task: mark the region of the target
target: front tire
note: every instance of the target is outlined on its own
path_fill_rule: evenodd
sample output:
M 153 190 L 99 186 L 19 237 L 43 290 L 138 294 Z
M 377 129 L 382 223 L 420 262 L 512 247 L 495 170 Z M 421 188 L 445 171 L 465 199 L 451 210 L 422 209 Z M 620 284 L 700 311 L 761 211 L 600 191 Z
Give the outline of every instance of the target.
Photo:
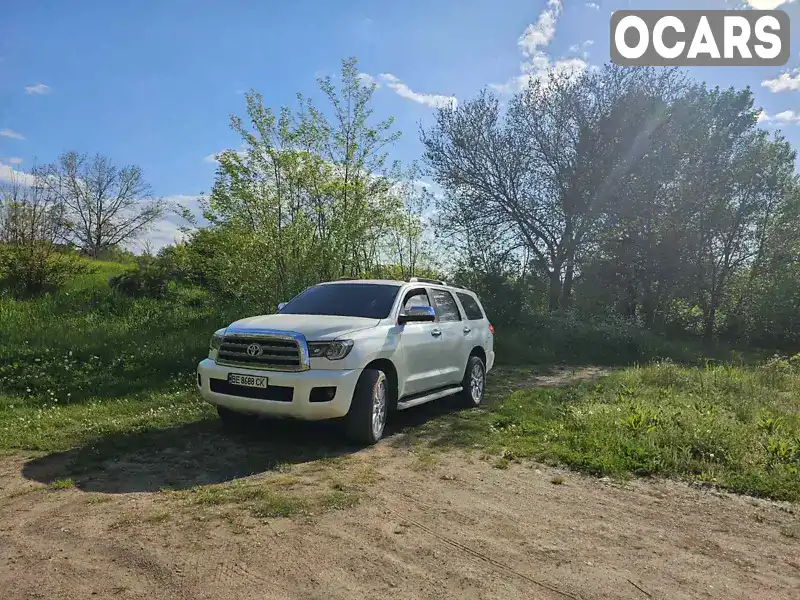
M 357 383 L 353 396 L 350 408 L 345 419 L 345 429 L 348 439 L 357 443 L 371 445 L 376 443 L 381 439 L 385 427 L 389 401 L 389 382 L 385 373 L 379 369 L 370 368 L 364 369 Z
M 481 405 L 483 400 L 485 391 L 486 371 L 485 366 L 482 360 L 479 356 L 471 355 L 468 361 L 462 381 L 462 390 L 459 395 L 461 405 L 466 408 L 475 408 Z

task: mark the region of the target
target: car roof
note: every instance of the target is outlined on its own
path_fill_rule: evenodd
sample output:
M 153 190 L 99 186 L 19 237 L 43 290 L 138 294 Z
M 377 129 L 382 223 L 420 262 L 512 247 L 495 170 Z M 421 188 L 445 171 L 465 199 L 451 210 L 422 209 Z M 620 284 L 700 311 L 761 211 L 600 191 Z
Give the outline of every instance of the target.
M 406 282 L 394 280 L 370 279 L 357 279 L 344 278 L 331 281 L 322 282 L 318 285 L 348 284 L 367 284 L 388 285 L 403 286 Z
M 322 282 L 318 285 L 351 284 L 368 284 L 405 286 L 415 286 L 446 289 L 452 290 L 458 293 L 467 293 L 474 296 L 478 295 L 468 289 L 445 283 L 435 283 L 428 281 L 405 281 L 382 279 L 360 279 L 343 278 L 326 282 Z

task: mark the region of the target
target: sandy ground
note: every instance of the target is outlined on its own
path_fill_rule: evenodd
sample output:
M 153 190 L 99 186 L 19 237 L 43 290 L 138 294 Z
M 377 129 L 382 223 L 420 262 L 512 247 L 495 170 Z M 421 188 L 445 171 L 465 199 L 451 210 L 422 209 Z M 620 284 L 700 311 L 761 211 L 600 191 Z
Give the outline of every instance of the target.
M 224 518 L 197 519 L 191 507 L 160 492 L 100 493 L 80 489 L 52 490 L 23 477 L 24 458 L 2 458 L 0 516 L 0 595 L 5 599 L 164 598 L 380 598 L 632 598 L 800 599 L 800 522 L 792 507 L 691 488 L 677 483 L 638 481 L 623 485 L 564 473 L 561 486 L 550 481 L 558 471 L 530 463 L 497 470 L 488 461 L 457 454 L 428 456 L 423 469 L 411 453 L 386 443 L 359 453 L 340 468 L 353 469 L 369 465 L 379 476 L 357 507 L 310 517 L 260 520 L 247 517 L 235 524 Z
M 224 434 L 216 421 L 134 436 L 46 457 L 0 457 L 0 596 L 3 600 L 112 598 L 127 599 L 293 599 L 408 598 L 645 599 L 649 598 L 800 599 L 800 519 L 797 506 L 751 499 L 666 481 L 615 482 L 590 478 L 525 461 L 503 470 L 476 454 L 432 452 L 405 441 L 407 431 L 427 419 L 424 407 L 408 412 L 383 443 L 365 450 L 343 447 L 337 435 L 304 424 L 257 431 L 243 438 Z M 243 505 L 200 506 L 192 499 L 196 486 L 240 481 L 276 486 L 290 484 L 305 494 L 343 484 L 359 491 L 361 499 L 356 507 L 288 518 L 255 519 Z M 564 371 L 532 376 L 524 385 L 552 386 L 598 376 L 601 370 Z M 90 464 L 72 488 L 56 489 L 50 484 L 64 477 L 70 464 Z

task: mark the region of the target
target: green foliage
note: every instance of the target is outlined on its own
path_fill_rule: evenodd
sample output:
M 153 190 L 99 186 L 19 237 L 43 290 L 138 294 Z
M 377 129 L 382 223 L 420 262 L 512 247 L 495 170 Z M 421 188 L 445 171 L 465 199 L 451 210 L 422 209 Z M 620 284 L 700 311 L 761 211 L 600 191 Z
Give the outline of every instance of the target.
M 137 258 L 135 267 L 109 279 L 109 287 L 121 294 L 135 298 L 162 298 L 167 295 L 169 284 L 175 276 L 174 262 L 165 257 L 154 257 L 146 255 Z
M 489 396 L 494 399 L 488 410 L 445 416 L 413 434 L 437 445 L 480 448 L 506 458 L 532 457 L 552 464 L 563 464 L 591 474 L 619 476 L 656 474 L 718 485 L 731 491 L 792 501 L 800 499 L 800 369 L 793 368 L 774 378 L 774 366 L 770 362 L 752 367 L 721 365 L 687 368 L 666 361 L 615 372 L 595 382 L 584 382 L 562 388 L 527 389 L 506 370 L 490 380 Z M 510 385 L 516 391 L 501 393 L 496 387 Z M 517 377 L 529 375 L 521 370 Z
M 89 265 L 74 252 L 69 250 L 55 250 L 49 245 L 43 242 L 33 242 L 24 246 L 10 245 L 0 245 L 0 292 L 6 292 L 17 298 L 33 297 L 42 293 L 55 291 L 65 286 L 69 281 L 78 276 L 89 272 Z
M 553 73 L 547 78 L 534 78 L 501 109 L 500 98 L 485 92 L 459 106 L 440 109 L 432 126 L 422 131 L 426 163 L 445 193 L 439 204 L 438 232 L 454 255 L 454 271 L 483 292 L 497 322 L 515 324 L 523 316 L 543 310 L 567 311 L 573 308 L 593 316 L 616 315 L 655 331 L 690 333 L 710 341 L 719 334 L 727 340 L 796 350 L 800 341 L 797 217 L 800 213 L 800 187 L 795 166 L 796 152 L 784 137 L 760 130 L 751 90 L 709 88 L 674 69 L 623 68 L 611 65 L 576 76 Z
M 371 104 L 374 86 L 362 83 L 354 60 L 344 61 L 338 86 L 329 77 L 318 81 L 327 106 L 321 110 L 311 100 L 300 96 L 298 109 L 284 108 L 277 112 L 263 105 L 262 97 L 256 92 L 246 94 L 247 120 L 232 116 L 231 127 L 242 139 L 242 150 L 221 153 L 216 181 L 205 209 L 211 227 L 193 234 L 189 242 L 176 250 L 177 260 L 185 272 L 231 302 L 259 311 L 267 311 L 313 284 L 343 276 L 371 276 L 397 272 L 396 268 L 382 269 L 384 264 L 400 266 L 401 275 L 409 276 L 424 266 L 420 242 L 422 234 L 421 215 L 426 199 L 425 191 L 412 183 L 413 169 L 404 178 L 396 165 L 388 164 L 384 149 L 398 138 L 391 119 L 375 121 Z
M 603 318 L 581 316 L 576 313 L 545 313 L 521 317 L 511 324 L 496 324 L 495 346 L 499 361 L 506 364 L 544 364 L 563 361 L 574 363 L 627 364 L 665 358 L 688 363 L 697 363 L 710 353 L 727 360 L 735 359 L 734 355 L 720 346 L 712 348 L 705 347 L 690 337 L 669 337 L 649 331 L 630 321 L 610 316 Z M 490 307 L 486 307 L 492 320 L 495 324 Z
M 37 299 L 23 302 L 0 298 L 0 322 L 4 323 L 0 343 L 0 389 L 24 398 L 26 404 L 36 406 L 81 402 L 94 398 L 118 398 L 149 389 L 174 389 L 191 380 L 197 361 L 206 354 L 209 336 L 222 323 L 243 316 L 225 312 L 207 297 L 188 290 L 173 294 L 166 300 L 129 298 L 107 288 L 47 295 Z

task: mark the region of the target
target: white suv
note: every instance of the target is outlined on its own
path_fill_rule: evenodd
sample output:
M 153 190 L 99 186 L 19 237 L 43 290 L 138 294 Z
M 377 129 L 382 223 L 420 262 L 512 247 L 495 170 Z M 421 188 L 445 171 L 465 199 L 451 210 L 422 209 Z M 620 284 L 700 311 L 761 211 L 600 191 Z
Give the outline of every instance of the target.
M 198 365 L 197 384 L 204 399 L 217 406 L 222 420 L 235 422 L 256 414 L 314 420 L 344 418 L 347 434 L 355 441 L 371 444 L 381 439 L 389 411 L 401 410 L 456 393 L 466 407 L 476 407 L 483 401 L 486 373 L 494 366 L 493 330 L 475 293 L 437 281 L 412 278 L 409 282 L 374 280 L 340 280 L 312 286 L 287 303 L 280 304 L 279 313 L 245 318 L 215 332 L 211 340 L 209 356 Z

